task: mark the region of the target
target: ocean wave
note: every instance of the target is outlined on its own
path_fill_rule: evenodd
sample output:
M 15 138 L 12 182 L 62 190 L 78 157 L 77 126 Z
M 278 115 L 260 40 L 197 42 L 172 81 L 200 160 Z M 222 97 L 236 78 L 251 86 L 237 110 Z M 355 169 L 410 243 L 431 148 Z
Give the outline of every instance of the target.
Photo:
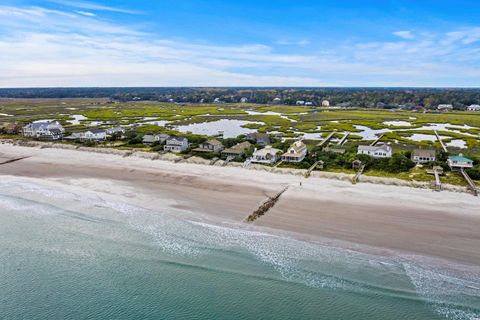
M 19 212 L 32 212 L 43 214 L 66 212 L 74 218 L 83 218 L 99 222 L 107 221 L 97 211 L 106 210 L 121 214 L 129 227 L 149 236 L 158 248 L 173 256 L 181 256 L 189 258 L 202 257 L 221 251 L 241 251 L 250 254 L 263 264 L 272 268 L 285 280 L 304 284 L 312 287 L 351 291 L 366 294 L 379 294 L 408 299 L 421 299 L 431 306 L 436 312 L 448 319 L 469 320 L 480 319 L 480 272 L 476 270 L 465 270 L 458 266 L 442 267 L 421 257 L 401 255 L 386 256 L 371 254 L 319 242 L 308 242 L 239 223 L 220 223 L 208 220 L 203 220 L 182 210 L 169 207 L 153 211 L 124 202 L 109 200 L 107 196 L 98 195 L 92 192 L 78 193 L 71 192 L 23 179 L 8 178 L 0 180 L 0 207 Z M 57 210 L 55 206 L 33 201 L 22 197 L 20 192 L 34 194 L 41 197 L 44 201 L 61 200 L 57 205 L 65 205 L 76 201 L 78 209 Z M 82 208 L 89 212 L 88 216 L 80 212 Z

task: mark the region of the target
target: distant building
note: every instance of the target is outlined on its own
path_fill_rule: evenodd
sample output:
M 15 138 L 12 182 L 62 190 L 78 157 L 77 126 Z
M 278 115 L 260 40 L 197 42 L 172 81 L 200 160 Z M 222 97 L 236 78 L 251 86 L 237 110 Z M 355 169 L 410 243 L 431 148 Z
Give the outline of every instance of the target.
M 255 133 L 250 133 L 246 135 L 246 139 L 250 141 L 252 141 L 259 145 L 263 145 L 265 146 L 271 143 L 271 141 L 269 135 L 264 133 L 254 132 Z
M 145 144 L 152 144 L 156 142 L 163 143 L 170 137 L 168 134 L 160 134 L 158 135 L 144 135 L 142 141 Z
M 467 107 L 467 111 L 480 111 L 480 105 L 471 105 Z
M 358 146 L 358 150 L 357 154 L 363 154 L 368 155 L 374 158 L 388 158 L 392 157 L 392 148 L 389 146 L 385 144 L 379 144 L 374 146 L 366 145 L 362 145 Z
M 244 97 L 243 96 L 240 100 L 241 103 L 247 103 L 248 102 L 248 98 Z
M 278 97 L 277 97 L 273 99 L 273 103 L 276 104 L 281 103 L 281 99 Z
M 239 158 L 243 156 L 252 146 L 252 144 L 248 142 L 242 142 L 230 148 L 228 148 L 222 151 L 222 156 L 227 157 Z
M 313 102 L 305 102 L 305 106 L 313 106 Z
M 188 147 L 188 139 L 184 137 L 171 137 L 166 140 L 166 145 L 164 146 L 164 150 L 170 152 L 178 153 L 183 151 L 187 149 Z
M 123 135 L 125 133 L 125 129 L 120 127 L 113 127 L 106 129 L 107 136 L 108 135 L 116 135 L 114 134 Z
M 216 139 L 211 139 L 201 144 L 200 143 L 198 148 L 193 149 L 193 151 L 201 152 L 205 152 L 220 153 L 224 148 L 223 144 L 218 140 Z
M 329 107 L 330 106 L 330 102 L 327 100 L 323 100 L 322 102 L 322 106 L 325 107 Z
M 452 110 L 453 109 L 453 105 L 449 104 L 441 104 L 437 106 L 437 110 L 444 111 Z
M 253 164 L 254 163 L 273 164 L 278 161 L 281 157 L 282 150 L 274 148 L 270 146 L 266 146 L 265 148 L 259 150 L 255 150 L 250 160 Z
M 436 151 L 433 149 L 416 149 L 412 151 L 411 156 L 411 160 L 417 164 L 427 163 L 429 162 L 436 161 Z
M 30 137 L 47 140 L 58 140 L 62 138 L 65 131 L 63 127 L 57 122 L 40 122 L 34 122 L 27 125 L 23 127 L 23 136 Z
M 305 101 L 304 101 L 298 100 L 300 101 L 296 101 L 296 105 L 305 105 Z
M 449 166 L 452 170 L 459 170 L 473 167 L 473 160 L 470 159 L 466 157 L 461 154 L 460 154 L 456 156 L 449 156 L 447 162 Z
M 289 162 L 295 162 L 297 163 L 303 161 L 307 154 L 307 148 L 305 144 L 300 140 L 295 142 L 294 142 L 289 148 L 286 153 L 285 152 L 282 156 L 282 161 Z
M 102 129 L 92 129 L 88 131 L 84 132 L 81 138 L 85 140 L 94 140 L 96 141 L 105 140 L 107 135 L 106 130 Z

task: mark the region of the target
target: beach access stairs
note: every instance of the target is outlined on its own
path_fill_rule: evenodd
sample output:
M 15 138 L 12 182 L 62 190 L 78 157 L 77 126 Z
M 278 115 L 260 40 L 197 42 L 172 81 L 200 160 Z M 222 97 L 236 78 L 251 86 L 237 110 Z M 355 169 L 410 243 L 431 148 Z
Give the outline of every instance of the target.
M 462 167 L 460 171 L 464 178 L 467 182 L 469 186 L 469 188 L 474 196 L 478 196 L 478 189 L 474 182 L 470 177 L 465 171 Z

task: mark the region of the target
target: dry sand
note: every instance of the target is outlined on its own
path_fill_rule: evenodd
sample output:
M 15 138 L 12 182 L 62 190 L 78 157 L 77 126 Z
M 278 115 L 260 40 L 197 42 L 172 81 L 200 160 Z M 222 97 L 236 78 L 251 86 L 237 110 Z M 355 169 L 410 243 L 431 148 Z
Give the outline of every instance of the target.
M 27 177 L 55 182 L 63 187 L 85 188 L 114 195 L 145 208 L 154 208 L 166 203 L 170 206 L 210 215 L 218 219 L 241 222 L 269 196 L 273 195 L 285 186 L 290 187 L 274 208 L 254 223 L 255 225 L 284 231 L 300 237 L 329 239 L 392 250 L 443 258 L 480 266 L 480 199 L 466 193 L 446 192 L 437 193 L 430 190 L 362 183 L 353 186 L 348 182 L 313 177 L 305 180 L 302 176 L 284 175 L 232 167 L 220 167 L 163 161 L 71 150 L 31 148 L 2 144 L 0 148 L 0 162 L 25 156 L 31 157 L 17 162 L 0 165 L 0 176 L 7 175 Z

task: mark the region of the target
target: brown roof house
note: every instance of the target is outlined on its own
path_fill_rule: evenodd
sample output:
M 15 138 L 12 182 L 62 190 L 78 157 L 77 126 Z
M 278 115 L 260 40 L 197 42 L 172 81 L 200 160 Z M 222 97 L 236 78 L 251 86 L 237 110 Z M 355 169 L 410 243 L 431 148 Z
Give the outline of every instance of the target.
M 412 151 L 411 156 L 411 160 L 417 164 L 427 163 L 429 162 L 436 161 L 436 151 L 432 149 L 416 149 Z
M 193 149 L 193 151 L 202 152 L 207 152 L 220 153 L 224 148 L 223 144 L 218 140 L 216 139 L 211 139 L 201 144 L 200 143 L 198 148 Z
M 221 154 L 226 157 L 240 158 L 241 157 L 252 147 L 252 144 L 248 142 L 242 142 L 230 148 L 223 150 Z

